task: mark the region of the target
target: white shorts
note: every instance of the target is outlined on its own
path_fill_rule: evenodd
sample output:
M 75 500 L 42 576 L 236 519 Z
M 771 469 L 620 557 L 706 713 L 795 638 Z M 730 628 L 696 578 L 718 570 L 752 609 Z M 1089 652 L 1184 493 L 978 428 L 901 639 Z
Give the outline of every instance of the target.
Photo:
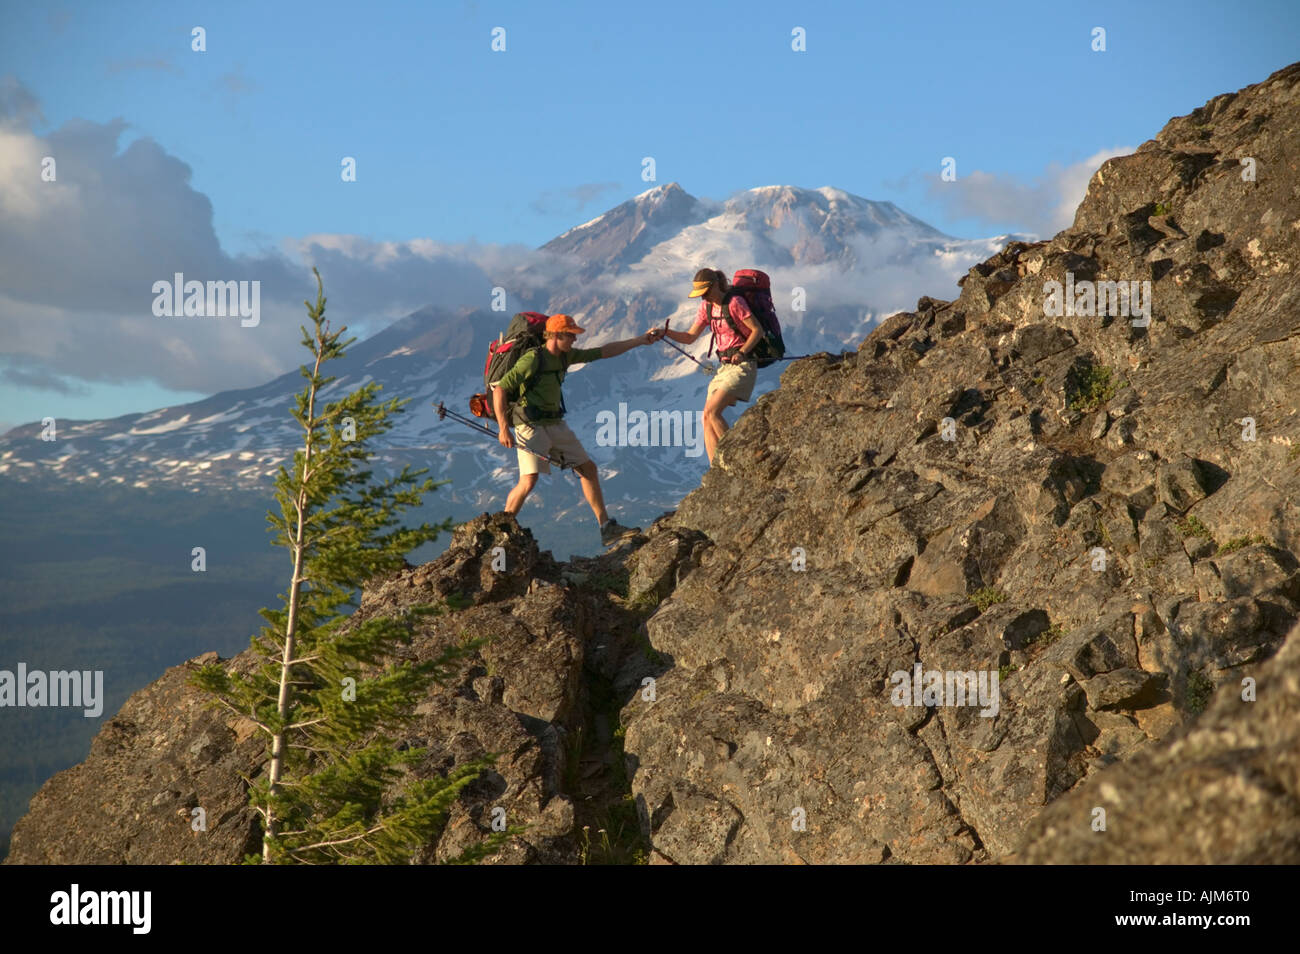
M 566 466 L 576 468 L 590 460 L 578 438 L 562 419 L 552 422 L 536 422 L 532 425 L 518 424 L 515 428 L 517 455 L 521 476 L 551 473 L 551 465 L 544 457 L 551 456 Z M 524 449 L 524 444 L 530 449 Z

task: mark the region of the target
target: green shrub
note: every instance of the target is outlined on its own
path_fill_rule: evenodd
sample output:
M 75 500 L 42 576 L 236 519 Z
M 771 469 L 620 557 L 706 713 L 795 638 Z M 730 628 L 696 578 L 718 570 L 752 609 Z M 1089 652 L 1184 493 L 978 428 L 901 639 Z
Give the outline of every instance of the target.
M 1115 383 L 1111 368 L 1094 364 L 1081 370 L 1072 371 L 1067 382 L 1067 389 L 1071 394 L 1067 402 L 1067 410 L 1089 413 L 1100 407 L 1112 398 L 1119 390 L 1128 385 L 1127 381 Z
M 1265 545 L 1271 541 L 1261 535 L 1256 534 L 1233 538 L 1219 548 L 1218 554 L 1226 554 L 1245 547 L 1258 544 Z
M 1054 623 L 1048 628 L 1033 636 L 1026 640 L 1025 647 L 1042 645 L 1043 647 L 1050 645 L 1064 634 L 1065 630 L 1063 624 L 1059 623 Z
M 982 612 L 996 604 L 1006 602 L 1009 598 L 1004 592 L 995 587 L 983 587 L 970 594 L 967 598 Z
M 1195 515 L 1189 516 L 1176 522 L 1176 527 L 1184 538 L 1190 536 L 1200 536 L 1213 541 L 1213 537 L 1207 526 Z
M 1207 707 L 1214 689 L 1214 684 L 1209 678 L 1199 671 L 1193 671 L 1188 678 L 1184 699 L 1185 709 L 1194 714 L 1199 714 Z
M 626 607 L 633 612 L 643 617 L 647 618 L 655 612 L 660 602 L 658 594 L 653 590 L 647 590 L 637 594 L 626 602 Z

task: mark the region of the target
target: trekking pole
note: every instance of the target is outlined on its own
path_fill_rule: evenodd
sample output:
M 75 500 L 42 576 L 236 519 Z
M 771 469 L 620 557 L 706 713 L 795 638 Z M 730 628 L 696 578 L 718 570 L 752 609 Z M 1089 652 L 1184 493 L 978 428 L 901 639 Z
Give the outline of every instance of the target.
M 665 335 L 661 340 L 697 364 L 703 373 L 712 375 L 716 372 L 712 365 L 701 361 L 667 338 L 666 333 L 668 329 L 669 321 L 665 321 Z
M 440 401 L 436 406 L 439 420 L 443 420 L 449 416 L 453 419 L 487 435 L 499 441 L 499 436 L 487 427 L 458 414 L 458 413 L 446 408 Z M 514 439 L 519 446 L 538 456 L 543 458 L 561 469 L 566 469 L 565 464 L 548 455 L 538 454 L 516 435 Z

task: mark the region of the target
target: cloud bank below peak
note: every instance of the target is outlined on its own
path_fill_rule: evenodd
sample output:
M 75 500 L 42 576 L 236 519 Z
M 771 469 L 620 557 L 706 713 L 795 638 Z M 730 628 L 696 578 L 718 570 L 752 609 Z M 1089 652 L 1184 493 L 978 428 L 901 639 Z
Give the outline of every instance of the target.
M 954 219 L 970 219 L 996 227 L 1011 222 L 1040 237 L 1051 237 L 1072 224 L 1075 212 L 1086 194 L 1088 183 L 1101 164 L 1114 157 L 1131 154 L 1135 147 L 1121 146 L 1102 150 L 1076 163 L 1065 165 L 1050 163 L 1040 176 L 1028 180 L 1006 174 L 979 171 L 963 173 L 959 167 L 955 181 L 943 181 L 938 174 L 925 176 L 927 196 L 940 204 L 946 215 Z

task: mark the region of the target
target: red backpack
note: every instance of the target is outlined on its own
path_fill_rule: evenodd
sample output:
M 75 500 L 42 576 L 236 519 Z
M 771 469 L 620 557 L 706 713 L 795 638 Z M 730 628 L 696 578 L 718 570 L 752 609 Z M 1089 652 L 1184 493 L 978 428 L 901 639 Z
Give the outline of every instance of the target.
M 490 393 L 492 386 L 513 368 L 523 354 L 543 346 L 547 315 L 534 312 L 521 312 L 514 316 L 504 332 L 497 340 L 490 343 L 484 370 L 484 393 L 472 395 L 469 408 L 476 417 L 495 419 Z M 522 390 L 526 391 L 531 385 L 530 380 Z M 539 374 L 542 365 L 539 360 L 537 367 Z
M 723 316 L 736 334 L 743 339 L 748 339 L 748 334 L 731 316 L 729 306 L 731 299 L 738 295 L 744 298 L 760 328 L 762 335 L 752 354 L 758 368 L 767 367 L 783 357 L 786 352 L 778 317 L 775 311 L 770 288 L 770 278 L 766 273 L 755 269 L 742 269 L 735 272 L 732 285 L 723 302 Z M 713 342 L 710 343 L 710 355 L 713 349 Z

